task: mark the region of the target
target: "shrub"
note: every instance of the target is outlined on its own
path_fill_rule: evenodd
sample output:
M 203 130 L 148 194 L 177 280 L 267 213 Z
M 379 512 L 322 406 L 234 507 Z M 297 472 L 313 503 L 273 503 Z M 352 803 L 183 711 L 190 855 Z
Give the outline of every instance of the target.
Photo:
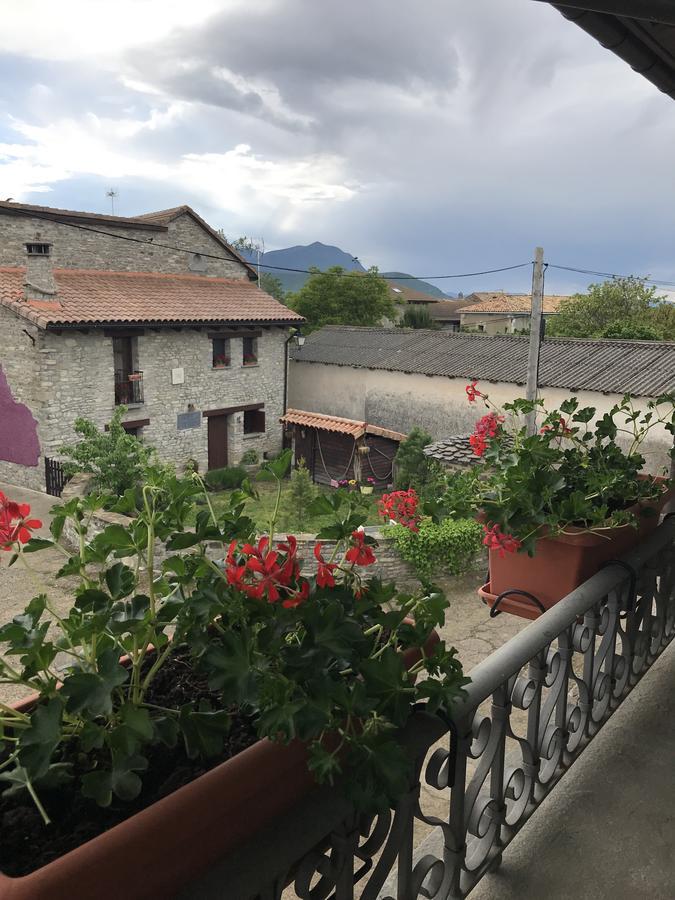
M 93 421 L 79 417 L 75 420 L 74 431 L 82 438 L 77 444 L 62 446 L 59 452 L 70 459 L 64 463 L 64 469 L 67 475 L 72 475 L 78 472 L 87 472 L 93 474 L 92 485 L 93 490 L 120 495 L 129 488 L 133 488 L 141 481 L 144 470 L 154 459 L 154 451 L 145 445 L 136 437 L 127 433 L 122 424 L 123 417 L 126 412 L 126 407 L 120 405 L 113 413 L 107 431 L 101 431 Z
M 429 519 L 423 519 L 417 532 L 402 525 L 393 526 L 390 532 L 393 536 L 396 547 L 402 558 L 411 564 L 422 581 L 430 582 L 436 574 L 458 575 L 468 570 L 481 549 L 483 530 L 480 524 L 473 519 L 446 519 L 438 525 Z
M 412 429 L 405 441 L 401 442 L 395 458 L 395 471 L 394 482 L 397 490 L 403 490 L 414 489 L 423 500 L 430 499 L 436 496 L 445 489 L 445 474 L 443 468 L 439 462 L 428 457 L 424 454 L 423 450 L 432 440 L 431 435 L 417 427 Z
M 257 465 L 259 462 L 259 455 L 255 449 L 251 448 L 244 452 L 240 460 L 240 465 Z
M 290 480 L 289 503 L 296 526 L 301 528 L 303 521 L 307 520 L 307 508 L 317 494 L 309 472 L 305 464 L 304 458 L 300 457 L 297 466 L 291 474 Z
M 239 488 L 248 475 L 245 469 L 240 466 L 217 469 L 214 469 L 205 474 L 205 482 L 210 489 L 214 491 Z

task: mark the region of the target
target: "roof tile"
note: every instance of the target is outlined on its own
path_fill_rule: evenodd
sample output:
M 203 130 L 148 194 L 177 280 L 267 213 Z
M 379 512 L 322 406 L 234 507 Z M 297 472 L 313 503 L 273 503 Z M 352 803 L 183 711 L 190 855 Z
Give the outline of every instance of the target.
M 59 308 L 35 307 L 34 302 L 23 301 L 25 268 L 0 268 L 0 304 L 43 328 L 84 324 L 97 325 L 105 324 L 259 322 L 290 324 L 302 322 L 303 318 L 260 289 L 251 281 L 190 275 L 63 269 L 54 269 Z

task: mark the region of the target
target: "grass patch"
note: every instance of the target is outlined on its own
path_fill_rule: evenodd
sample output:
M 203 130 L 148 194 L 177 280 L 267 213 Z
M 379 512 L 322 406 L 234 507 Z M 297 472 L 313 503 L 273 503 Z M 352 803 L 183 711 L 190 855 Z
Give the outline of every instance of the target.
M 284 480 L 276 526 L 277 532 L 281 531 L 313 533 L 318 531 L 325 525 L 331 522 L 331 516 L 311 516 L 306 511 L 300 516 L 292 507 L 290 493 L 290 482 Z M 245 513 L 253 519 L 260 530 L 268 530 L 276 499 L 276 485 L 268 482 L 255 482 L 254 486 L 259 496 L 257 500 L 251 498 L 246 504 Z M 377 512 L 378 493 L 361 498 L 368 503 L 367 525 L 381 525 L 382 521 Z M 228 506 L 230 491 L 211 493 L 210 498 L 217 513 Z M 319 485 L 315 485 L 317 493 L 331 493 L 333 489 Z

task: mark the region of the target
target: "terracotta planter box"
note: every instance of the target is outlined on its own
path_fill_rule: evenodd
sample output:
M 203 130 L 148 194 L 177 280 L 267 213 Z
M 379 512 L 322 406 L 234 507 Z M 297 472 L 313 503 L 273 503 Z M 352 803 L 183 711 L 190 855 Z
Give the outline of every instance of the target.
M 479 590 L 480 597 L 491 607 L 502 592 L 512 589 L 528 592 L 538 599 L 544 609 L 548 609 L 596 573 L 609 560 L 619 558 L 656 529 L 660 513 L 673 494 L 673 490 L 665 490 L 658 501 L 640 504 L 630 510 L 639 514 L 649 505 L 656 513 L 641 515 L 637 528 L 629 525 L 604 530 L 600 533 L 591 533 L 578 528 L 570 528 L 567 533 L 537 541 L 534 558 L 524 553 L 508 553 L 502 558 L 496 550 L 489 550 L 489 583 Z M 534 604 L 525 597 L 507 596 L 500 601 L 498 609 L 528 618 L 537 618 L 541 613 Z
M 0 900 L 120 900 L 167 900 L 237 848 L 267 824 L 288 810 L 317 785 L 307 767 L 307 746 L 297 741 L 285 746 L 262 739 L 247 749 L 114 827 L 28 875 L 17 877 L 0 876 Z M 422 656 L 420 649 L 411 648 L 403 653 L 406 667 L 411 668 Z M 29 711 L 37 699 L 36 695 L 14 705 L 22 711 Z M 431 651 L 440 638 L 434 631 L 425 644 L 425 650 Z

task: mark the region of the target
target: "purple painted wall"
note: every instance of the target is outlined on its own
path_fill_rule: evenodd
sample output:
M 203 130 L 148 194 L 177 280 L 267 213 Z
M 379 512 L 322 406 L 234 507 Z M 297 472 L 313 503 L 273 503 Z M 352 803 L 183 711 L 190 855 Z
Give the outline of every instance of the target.
M 37 423 L 28 407 L 14 400 L 5 374 L 0 366 L 0 460 L 17 463 L 21 465 L 34 467 L 38 465 L 40 448 L 37 432 Z

